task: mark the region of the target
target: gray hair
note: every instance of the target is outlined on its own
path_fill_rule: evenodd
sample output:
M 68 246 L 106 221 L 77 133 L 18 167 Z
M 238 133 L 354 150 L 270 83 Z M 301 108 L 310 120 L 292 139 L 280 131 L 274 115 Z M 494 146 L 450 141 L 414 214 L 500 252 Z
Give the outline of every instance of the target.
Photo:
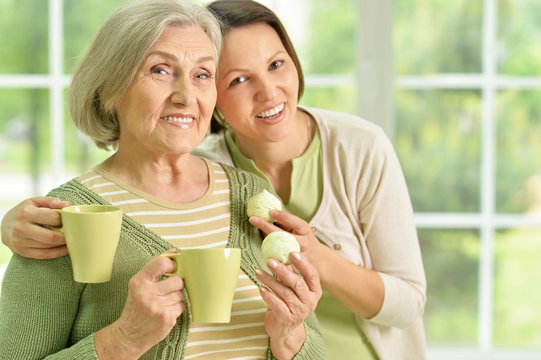
M 214 46 L 216 61 L 218 61 L 222 38 L 219 24 L 215 17 L 205 8 L 188 0 L 133 0 L 125 4 L 115 11 L 100 27 L 86 53 L 74 71 L 68 94 L 68 104 L 71 117 L 78 129 L 90 137 L 98 147 L 106 150 L 117 148 L 120 132 L 119 123 L 115 109 L 143 62 L 148 52 L 169 25 L 190 26 L 200 26 L 209 37 Z

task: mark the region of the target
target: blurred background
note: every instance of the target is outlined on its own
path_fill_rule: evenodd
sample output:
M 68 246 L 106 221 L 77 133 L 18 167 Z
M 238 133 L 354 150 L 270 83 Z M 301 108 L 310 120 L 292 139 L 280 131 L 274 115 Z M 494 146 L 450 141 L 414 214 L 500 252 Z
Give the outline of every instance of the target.
M 383 127 L 393 142 L 403 168 L 414 207 L 428 284 L 428 300 L 425 317 L 429 359 L 541 359 L 541 289 L 538 285 L 541 253 L 541 0 L 270 0 L 261 2 L 275 10 L 286 25 L 300 56 L 306 77 L 306 90 L 300 104 L 357 114 Z M 26 197 L 41 195 L 106 158 L 110 154 L 98 149 L 75 129 L 66 111 L 65 96 L 74 64 L 89 44 L 99 25 L 123 0 L 0 0 L 0 216 Z M 11 256 L 9 249 L 0 244 L 0 279 Z

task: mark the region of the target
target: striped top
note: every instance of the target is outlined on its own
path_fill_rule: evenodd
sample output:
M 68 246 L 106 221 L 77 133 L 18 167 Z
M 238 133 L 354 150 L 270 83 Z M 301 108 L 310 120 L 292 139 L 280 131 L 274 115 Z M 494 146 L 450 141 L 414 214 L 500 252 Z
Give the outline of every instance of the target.
M 228 179 L 220 164 L 205 159 L 209 172 L 209 189 L 201 198 L 189 203 L 172 203 L 151 196 L 120 181 L 102 168 L 98 166 L 80 177 L 81 183 L 115 206 L 122 208 L 123 212 L 163 238 L 179 249 L 211 247 L 225 247 L 229 235 L 230 213 L 230 195 Z M 265 359 L 269 340 L 263 325 L 264 317 L 267 307 L 260 295 L 257 286 L 241 269 L 232 308 L 231 322 L 227 324 L 207 324 L 191 323 L 186 348 L 185 359 Z

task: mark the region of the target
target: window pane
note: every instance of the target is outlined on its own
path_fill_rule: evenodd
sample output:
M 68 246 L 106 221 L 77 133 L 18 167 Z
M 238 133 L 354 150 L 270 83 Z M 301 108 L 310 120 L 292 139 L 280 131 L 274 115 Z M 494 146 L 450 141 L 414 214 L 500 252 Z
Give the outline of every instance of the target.
M 465 346 L 475 345 L 477 340 L 478 277 L 480 245 L 478 232 L 474 230 L 421 229 L 418 231 L 427 281 L 427 301 L 424 317 L 428 346 L 448 346 L 452 345 Z
M 541 349 L 541 334 L 539 322 L 541 318 L 541 287 L 539 287 L 539 259 L 541 259 L 541 227 L 532 229 L 510 229 L 497 232 L 495 242 L 495 271 L 494 294 L 494 344 L 498 347 L 532 348 Z
M 65 48 L 64 53 L 64 68 L 65 73 L 71 73 L 77 61 L 87 49 L 97 30 L 104 20 L 126 0 L 109 0 L 105 1 L 87 0 L 78 0 L 76 1 L 64 1 L 64 44 Z
M 309 3 L 309 24 L 306 30 L 308 38 L 307 41 L 307 54 L 300 53 L 305 73 L 332 74 L 353 74 L 355 67 L 355 48 L 351 45 L 355 43 L 355 25 L 357 9 L 355 1 L 333 0 L 311 0 Z
M 480 72 L 482 63 L 481 51 L 482 31 L 482 0 L 425 1 L 421 2 L 417 0 L 401 0 L 393 3 L 394 16 L 393 37 L 395 74 L 401 75 L 445 73 L 473 73 Z
M 46 186 L 50 188 L 49 177 L 45 176 L 47 166 L 50 161 L 50 148 L 48 116 L 49 111 L 47 90 L 38 90 L 0 89 L 0 148 L 0 219 L 12 207 L 24 199 L 39 194 Z M 7 262 L 11 255 L 9 249 L 0 243 L 0 276 L 2 271 L 2 263 Z
M 304 94 L 301 99 L 300 104 L 305 106 L 321 108 L 328 110 L 354 114 L 356 113 L 356 98 L 357 94 L 355 86 L 346 86 L 348 87 L 328 88 L 305 88 Z
M 415 210 L 419 212 L 479 212 L 480 164 L 480 95 L 478 91 L 467 90 L 396 90 L 395 95 L 396 127 L 395 144 L 406 178 Z
M 537 1 L 500 0 L 498 3 L 498 36 L 499 40 L 498 47 L 498 57 L 499 72 L 511 75 L 541 75 L 541 2 Z
M 0 3 L 0 42 L 2 49 L 0 60 L 0 74 L 40 74 L 48 72 L 48 6 L 47 1 L 23 0 L 2 0 Z
M 44 169 L 44 164 L 49 162 L 49 120 L 48 91 L 36 89 L 21 90 L 17 89 L 0 89 L 0 128 L 1 132 L 0 139 L 0 161 L 3 175 L 12 174 L 20 174 L 27 173 L 37 178 Z
M 541 144 L 540 140 L 541 130 L 541 106 L 539 101 L 541 90 L 509 90 L 500 92 L 498 96 L 497 143 L 497 176 L 496 180 L 497 190 L 497 211 L 503 213 L 541 213 Z

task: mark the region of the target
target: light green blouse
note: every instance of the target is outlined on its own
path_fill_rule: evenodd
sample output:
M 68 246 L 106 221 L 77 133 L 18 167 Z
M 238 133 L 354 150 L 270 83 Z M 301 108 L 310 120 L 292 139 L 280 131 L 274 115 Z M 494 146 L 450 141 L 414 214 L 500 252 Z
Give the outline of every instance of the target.
M 323 288 L 323 293 L 315 312 L 317 316 L 322 334 L 325 340 L 327 358 L 331 360 L 354 360 L 376 359 L 371 348 L 363 341 L 364 337 L 361 330 L 357 324 L 353 313 L 327 291 Z M 316 214 L 322 198 L 323 185 L 322 150 L 319 129 L 316 128 L 315 136 L 308 148 L 300 157 L 293 159 L 292 169 L 290 198 L 288 203 L 284 205 L 286 211 L 300 217 L 308 222 Z M 225 132 L 225 141 L 234 164 L 238 168 L 257 174 L 272 185 L 266 175 L 258 169 L 253 160 L 243 155 L 234 141 L 230 129 Z

